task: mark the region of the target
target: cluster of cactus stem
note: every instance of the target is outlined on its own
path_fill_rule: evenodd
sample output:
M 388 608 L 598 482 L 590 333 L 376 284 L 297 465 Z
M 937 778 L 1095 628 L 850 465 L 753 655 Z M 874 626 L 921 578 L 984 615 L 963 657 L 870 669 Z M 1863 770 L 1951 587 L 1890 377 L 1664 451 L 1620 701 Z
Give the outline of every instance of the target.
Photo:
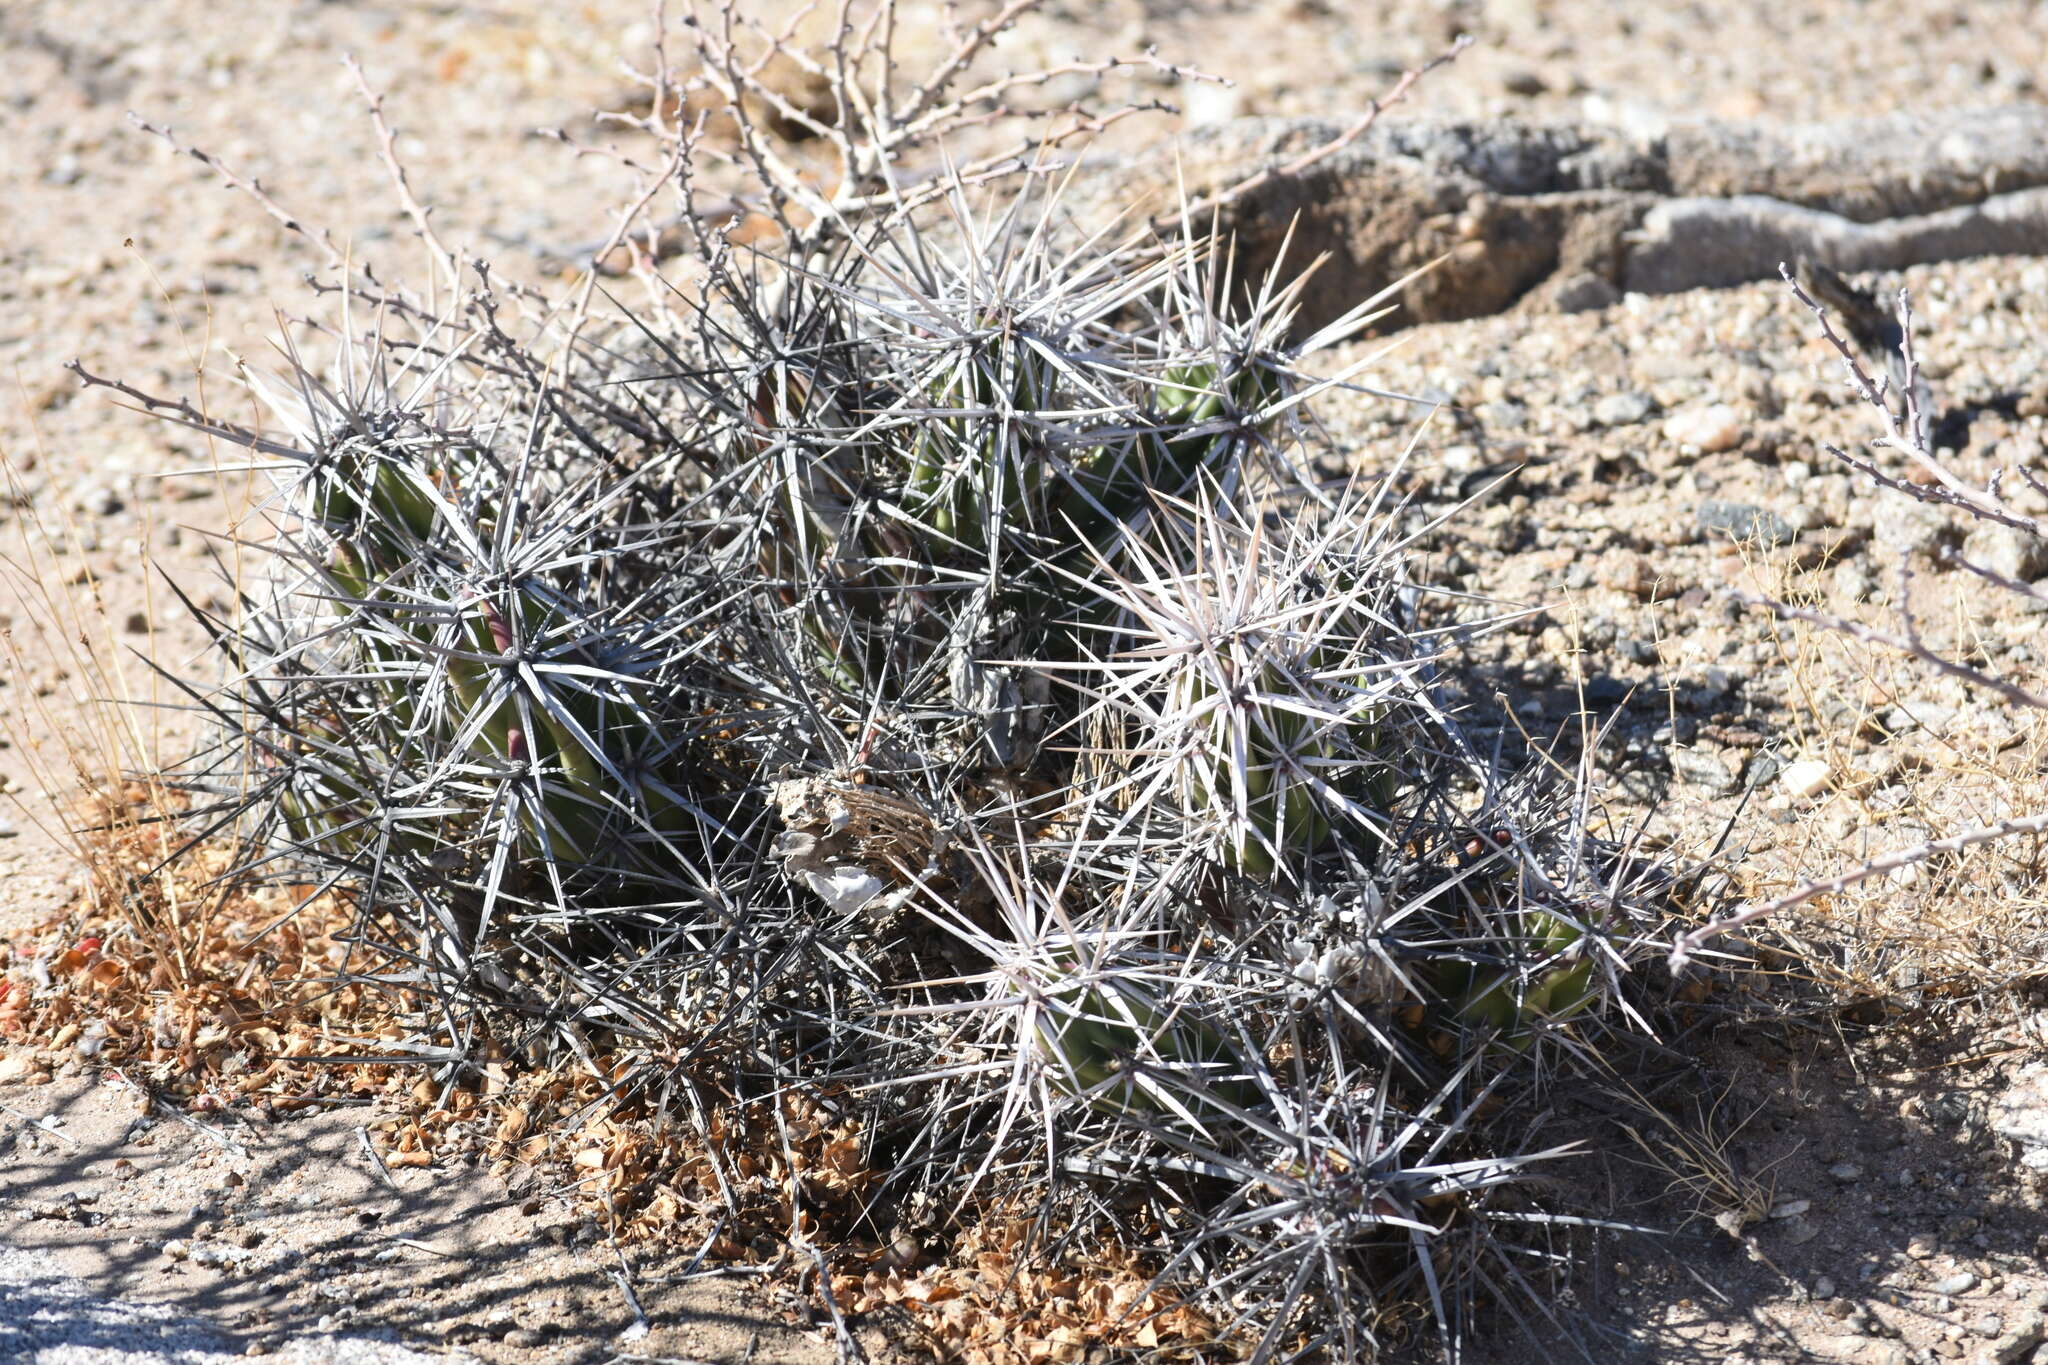
M 592 631 L 601 614 L 569 594 L 566 585 L 494 566 L 488 548 L 503 532 L 504 503 L 462 442 L 432 443 L 432 458 L 421 460 L 419 443 L 349 432 L 307 470 L 303 495 L 310 531 L 331 543 L 317 583 L 358 648 L 367 689 L 355 705 L 308 721 L 297 737 L 328 757 L 317 770 L 332 783 L 325 792 L 285 794 L 293 835 L 303 843 L 333 839 L 350 856 L 366 851 L 374 831 L 389 825 L 391 793 L 365 784 L 361 762 L 345 755 L 381 732 L 385 743 L 431 756 L 434 764 L 505 791 L 482 804 L 515 804 L 520 814 L 508 834 L 511 866 L 528 870 L 542 862 L 577 871 L 605 859 L 624 866 L 641 834 L 674 833 L 689 785 L 684 747 L 662 734 L 636 694 L 654 680 L 628 672 L 626 641 Z M 430 823 L 400 826 L 401 852 L 426 858 L 465 849 L 477 823 L 460 807 L 434 811 Z
M 1339 382 L 1309 378 L 1301 360 L 1371 323 L 1376 300 L 1308 339 L 1295 339 L 1291 289 L 1234 282 L 1226 242 L 1192 231 L 1117 243 L 1063 235 L 1058 211 L 1029 179 L 973 210 L 962 184 L 928 216 L 832 224 L 751 260 L 706 231 L 701 290 L 665 317 L 515 339 L 487 280 L 401 347 L 383 332 L 355 341 L 337 378 L 253 379 L 284 430 L 208 429 L 258 448 L 277 475 L 268 572 L 214 628 L 232 665 L 218 689 L 193 688 L 222 735 L 183 772 L 215 827 L 234 822 L 255 850 L 248 875 L 314 878 L 356 898 L 364 940 L 412 969 L 392 979 L 428 1003 L 412 1051 L 455 1085 L 493 1054 L 602 1064 L 621 1098 L 694 1093 L 669 1121 L 803 1092 L 847 1118 L 876 1177 L 845 1237 L 922 1220 L 935 1240 L 1031 1191 L 1044 1230 L 1121 1238 L 1259 1359 L 1367 1352 L 1390 1299 L 1412 1294 L 1449 1328 L 1476 1285 L 1437 1249 L 1480 1246 L 1495 1213 L 1530 1222 L 1511 1177 L 1536 1154 L 1492 1152 L 1477 1116 L 1488 1096 L 1537 1080 L 1518 1060 L 1564 1031 L 1597 1029 L 1660 922 L 1653 873 L 1591 837 L 1582 794 L 1487 758 L 1455 701 L 1453 634 L 1409 573 L 1416 528 L 1396 493 L 1400 470 L 1349 476 L 1310 411 Z

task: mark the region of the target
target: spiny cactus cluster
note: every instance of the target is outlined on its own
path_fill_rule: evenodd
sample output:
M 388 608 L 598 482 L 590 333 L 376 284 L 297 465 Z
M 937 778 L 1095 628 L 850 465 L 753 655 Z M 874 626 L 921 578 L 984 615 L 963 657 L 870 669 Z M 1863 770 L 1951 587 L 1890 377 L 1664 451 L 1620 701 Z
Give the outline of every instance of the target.
M 1168 242 L 1146 259 L 1053 251 L 1041 211 L 1019 196 L 987 221 L 858 242 L 766 269 L 723 257 L 687 329 L 577 350 L 556 366 L 508 363 L 487 292 L 425 347 L 370 346 L 337 380 L 257 381 L 284 429 L 261 443 L 280 475 L 270 573 L 216 629 L 236 668 L 209 705 L 225 740 L 188 773 L 276 864 L 347 889 L 362 909 L 362 934 L 429 1006 L 420 1053 L 458 1078 L 490 1037 L 519 1056 L 607 1056 L 625 1097 L 683 1084 L 718 1106 L 796 1089 L 854 1121 L 876 1179 L 855 1224 L 943 1229 L 1025 1188 L 1042 1189 L 1047 1230 L 1086 1228 L 1149 1248 L 1163 1284 L 1272 1357 L 1319 1344 L 1358 1352 L 1406 1276 L 1447 1316 L 1457 1310 L 1435 1242 L 1473 1238 L 1526 1154 L 1490 1154 L 1473 1117 L 1542 1040 L 1610 1004 L 1655 914 L 1650 876 L 1589 839 L 1575 794 L 1489 767 L 1440 696 L 1438 647 L 1407 574 L 1411 528 L 1388 484 L 1327 485 L 1284 290 L 1231 311 L 1215 244 Z
M 580 1061 L 612 1078 L 616 1102 L 698 1125 L 714 1167 L 759 1099 L 802 1094 L 857 1137 L 872 1180 L 833 1234 L 858 1242 L 907 1226 L 931 1243 L 1028 1193 L 1045 1248 L 1116 1237 L 1257 1359 L 1368 1351 L 1391 1303 L 1422 1302 L 1448 1328 L 1472 1295 L 1501 1293 L 1478 1256 L 1496 1219 L 1531 1220 L 1512 1179 L 1537 1153 L 1493 1150 L 1487 1116 L 1601 1028 L 1660 924 L 1657 872 L 1591 837 L 1584 793 L 1540 771 L 1506 771 L 1468 738 L 1440 674 L 1454 664 L 1409 567 L 1417 527 L 1386 480 L 1347 483 L 1309 411 L 1327 389 L 1300 362 L 1374 318 L 1371 300 L 1316 336 L 1290 341 L 1295 291 L 1232 280 L 1226 245 L 1193 231 L 1138 243 L 1072 234 L 1030 178 L 1019 187 L 921 197 L 929 211 L 826 221 L 757 256 L 705 236 L 703 287 L 667 319 L 514 338 L 484 273 L 455 313 L 354 341 L 335 377 L 253 378 L 280 430 L 209 429 L 256 446 L 275 475 L 268 573 L 245 580 L 236 612 L 209 620 L 232 666 L 225 686 L 194 689 L 221 736 L 181 776 L 260 852 L 248 875 L 310 876 L 355 898 L 366 959 L 410 965 L 381 979 L 424 1001 L 414 1053 L 455 1084 L 489 1056 Z

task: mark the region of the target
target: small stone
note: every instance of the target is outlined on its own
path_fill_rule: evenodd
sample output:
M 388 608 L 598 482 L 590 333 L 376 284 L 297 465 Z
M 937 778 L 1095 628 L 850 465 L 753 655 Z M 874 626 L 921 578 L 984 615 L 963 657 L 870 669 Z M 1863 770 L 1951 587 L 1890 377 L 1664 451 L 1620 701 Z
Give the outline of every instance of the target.
M 1712 404 L 1679 412 L 1667 418 L 1663 425 L 1664 436 L 1678 445 L 1693 447 L 1706 454 L 1720 453 L 1733 449 L 1741 443 L 1746 433 L 1740 414 L 1728 404 Z
M 2048 1320 L 2039 1308 L 2027 1308 L 2012 1315 L 2009 1321 L 2001 1323 L 1999 1329 L 1987 1334 L 1995 1339 L 1980 1352 L 1980 1358 L 1992 1365 L 2014 1365 L 2042 1344 L 2044 1334 L 2048 1334 Z M 1996 1316 L 1986 1314 L 1986 1321 Z M 2043 1353 L 2048 1353 L 2048 1347 L 2043 1347 Z
M 1642 423 L 1654 409 L 1653 400 L 1647 395 L 1632 390 L 1603 397 L 1594 404 L 1592 414 L 1595 423 L 1604 427 L 1617 427 Z
M 543 1333 L 535 1329 L 526 1327 L 517 1327 L 506 1333 L 502 1339 L 504 1345 L 517 1349 L 529 1349 L 540 1345 L 545 1338 Z
M 124 628 L 128 634 L 146 634 L 149 629 L 149 619 L 146 613 L 141 611 L 133 611 L 126 616 L 124 623 Z
M 1184 126 L 1191 129 L 1228 123 L 1240 116 L 1244 109 L 1241 87 L 1209 81 L 1190 81 L 1183 83 L 1178 93 Z
M 1579 272 L 1563 280 L 1553 287 L 1551 293 L 1552 304 L 1558 312 L 1567 314 L 1595 311 L 1613 306 L 1621 300 L 1622 292 L 1613 282 L 1598 274 L 1590 272 Z
M 1524 404 L 1509 399 L 1480 404 L 1472 410 L 1473 415 L 1488 432 L 1518 430 L 1526 424 L 1529 412 Z
M 1882 510 L 1873 514 L 1876 541 L 1900 556 L 1931 555 L 1943 545 L 1953 541 L 1957 533 L 1956 519 L 1943 508 L 1899 497 L 1884 504 Z
M 1832 583 L 1834 592 L 1851 602 L 1860 602 L 1868 599 L 1878 586 L 1877 582 L 1863 566 L 1853 561 L 1844 561 L 1836 564 L 1832 572 Z
M 1984 524 L 1970 532 L 1962 547 L 1962 555 L 1973 563 L 2009 580 L 2030 581 L 2048 572 L 2048 540 L 2016 528 L 1995 524 Z
M 1808 800 L 1825 791 L 1830 784 L 1832 773 L 1831 765 L 1823 760 L 1814 759 L 1794 762 L 1785 766 L 1778 776 L 1779 785 L 1786 795 L 1795 800 Z
M 126 507 L 122 495 L 115 489 L 101 484 L 85 483 L 72 490 L 72 508 L 76 511 L 99 517 L 111 517 L 121 512 Z
M 1813 1284 L 1812 1289 L 1813 1296 L 1820 1300 L 1830 1300 L 1834 1298 L 1836 1291 L 1836 1285 L 1830 1276 L 1822 1275 L 1817 1277 Z
M 1844 1161 L 1831 1165 L 1828 1169 L 1828 1174 L 1837 1181 L 1844 1183 L 1852 1183 L 1861 1179 L 1864 1173 L 1863 1169 L 1859 1164 Z
M 1509 93 L 1524 97 L 1533 97 L 1547 93 L 1550 87 L 1541 74 L 1529 69 L 1515 69 L 1505 74 L 1502 84 Z
M 1596 564 L 1595 579 L 1601 586 L 1646 601 L 1671 595 L 1669 583 L 1661 578 L 1654 564 L 1643 554 L 1630 550 L 1615 550 L 1602 555 Z
M 1706 499 L 1699 504 L 1695 513 L 1695 521 L 1708 541 L 1756 542 L 1767 547 L 1789 543 L 1797 536 L 1794 528 L 1777 514 L 1753 504 Z
M 1460 443 L 1445 447 L 1439 454 L 1440 463 L 1446 472 L 1459 475 L 1468 474 L 1479 468 L 1483 458 L 1483 453 L 1479 446 L 1467 443 Z
M 1734 791 L 1739 783 L 1738 775 L 1717 751 L 1699 748 L 1674 748 L 1669 757 L 1674 774 L 1689 784 L 1703 789 L 1711 794 L 1724 794 Z
M 2020 1069 L 1990 1108 L 1990 1127 L 1998 1136 L 2018 1145 L 2026 1152 L 2048 1149 L 2048 1063 L 2034 1062 Z
M 1912 1258 L 1922 1260 L 1931 1259 L 1939 1250 L 1939 1239 L 1932 1233 L 1923 1232 L 1914 1234 L 1909 1238 L 1906 1249 L 1907 1255 Z
M 1967 1293 L 1979 1284 L 1978 1276 L 1968 1271 L 1960 1271 L 1934 1281 L 1929 1287 L 1929 1291 L 1935 1294 L 1949 1296 Z

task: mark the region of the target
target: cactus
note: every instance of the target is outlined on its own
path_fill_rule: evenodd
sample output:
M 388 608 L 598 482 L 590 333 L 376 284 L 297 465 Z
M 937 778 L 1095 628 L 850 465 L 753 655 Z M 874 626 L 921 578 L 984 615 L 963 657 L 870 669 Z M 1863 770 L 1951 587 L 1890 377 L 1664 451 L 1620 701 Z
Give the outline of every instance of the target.
M 1613 945 L 1596 929 L 1580 928 L 1553 912 L 1531 911 L 1526 918 L 1527 928 L 1513 966 L 1489 969 L 1453 963 L 1439 970 L 1439 984 L 1455 1022 L 1493 1033 L 1500 1045 L 1516 1052 L 1527 1052 L 1536 1040 L 1538 1025 L 1563 1024 L 1599 1000 L 1593 980 L 1602 950 L 1613 951 Z
M 917 289 L 918 272 L 860 276 L 864 288 L 838 279 L 788 281 L 781 303 L 785 329 L 817 339 L 802 369 L 780 362 L 761 375 L 751 336 L 713 339 L 713 356 L 754 395 L 726 456 L 758 517 L 751 539 L 761 569 L 790 608 L 824 680 L 856 698 L 883 691 L 905 701 L 947 701 L 940 686 L 964 641 L 997 646 L 1014 657 L 1058 661 L 1078 652 L 1070 624 L 1096 605 L 1062 570 L 1118 543 L 1153 514 L 1157 500 L 1235 483 L 1241 463 L 1274 429 L 1261 414 L 1289 390 L 1278 341 L 1285 317 L 1258 318 L 1233 332 L 1203 314 L 1166 316 L 1149 335 L 1112 326 L 1113 311 L 1145 288 L 1196 267 L 1197 249 L 1182 246 L 1134 279 L 1107 261 L 1085 263 L 1076 278 L 1044 279 L 1044 261 L 1029 257 L 992 283 L 973 272 L 971 257 Z M 1020 199 L 973 246 L 987 251 L 1030 207 Z
M 1301 526 L 1275 543 L 1264 524 L 1223 507 L 1183 503 L 1180 516 L 1128 550 L 1129 571 L 1106 570 L 1097 592 L 1118 612 L 1111 639 L 1122 648 L 1098 663 L 1100 707 L 1121 721 L 1130 751 L 1148 756 L 1127 782 L 1136 791 L 1168 790 L 1192 826 L 1208 828 L 1222 862 L 1251 878 L 1296 880 L 1339 828 L 1368 861 L 1384 833 L 1399 779 L 1387 751 L 1387 730 L 1410 704 L 1422 660 L 1402 637 L 1380 628 L 1400 581 L 1378 564 L 1363 521 L 1345 503 L 1329 518 L 1335 533 Z
M 1080 972 L 1069 968 L 1036 985 L 1036 1046 L 1058 1091 L 1084 1099 L 1101 1112 L 1121 1115 L 1138 1109 L 1154 1116 L 1218 1117 L 1259 1104 L 1258 1090 L 1244 1078 L 1243 1063 L 1220 1032 L 1189 1002 L 1169 1003 L 1137 973 Z
M 1647 879 L 1600 862 L 1576 791 L 1480 757 L 1408 575 L 1413 528 L 1383 479 L 1334 495 L 1309 473 L 1324 458 L 1302 355 L 1363 325 L 1373 305 L 1290 347 L 1293 287 L 1236 288 L 1219 238 L 1076 239 L 1030 179 L 976 219 L 965 180 L 898 181 L 882 153 L 865 215 L 804 185 L 761 187 L 790 235 L 748 270 L 704 223 L 703 295 L 641 326 L 510 335 L 486 278 L 445 318 L 394 306 L 421 334 L 372 337 L 331 384 L 299 369 L 285 390 L 253 378 L 287 432 L 205 426 L 276 461 L 272 575 L 249 583 L 240 619 L 212 622 L 232 666 L 220 690 L 193 689 L 225 732 L 183 775 L 263 850 L 250 868 L 346 887 L 422 1009 L 414 1045 L 451 1084 L 489 1052 L 602 1072 L 617 1102 L 665 1115 L 694 1107 L 714 1166 L 752 1140 L 736 1128 L 799 1097 L 836 1113 L 883 1159 L 848 1236 L 885 1206 L 949 1232 L 1025 1196 L 1062 1237 L 1131 1240 L 1262 1360 L 1322 1346 L 1355 1359 L 1392 1294 L 1413 1292 L 1491 1226 L 1487 1194 L 1524 1160 L 1492 1149 L 1480 1102 L 1541 1072 L 1518 1064 L 1567 1018 L 1591 1034 L 1660 915 Z M 1472 827 L 1509 831 L 1472 861 L 1454 855 Z

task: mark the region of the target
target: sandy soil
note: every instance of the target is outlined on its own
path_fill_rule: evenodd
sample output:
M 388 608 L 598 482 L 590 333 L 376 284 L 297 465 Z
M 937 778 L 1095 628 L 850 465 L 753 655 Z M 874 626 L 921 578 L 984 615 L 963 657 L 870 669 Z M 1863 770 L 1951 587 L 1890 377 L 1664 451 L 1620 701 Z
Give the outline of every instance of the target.
M 702 1271 L 687 1249 L 626 1259 L 584 1221 L 568 1195 L 529 1174 L 509 1187 L 472 1168 L 392 1170 L 374 1158 L 362 1134 L 367 1109 L 343 1105 L 287 1120 L 248 1115 L 188 1121 L 159 1106 L 147 1113 L 136 1092 L 116 1079 L 69 1078 L 10 1094 L 8 1152 L 0 1167 L 7 1244 L 35 1252 L 105 1294 L 139 1301 L 166 1300 L 212 1323 L 249 1354 L 260 1355 L 305 1337 L 363 1337 L 455 1348 L 462 1357 L 499 1362 L 608 1360 L 620 1355 L 718 1360 L 741 1357 L 777 1365 L 832 1359 L 832 1351 L 810 1327 L 807 1306 L 744 1277 Z
M 67 746 L 104 753 L 96 681 L 33 623 L 59 602 L 102 601 L 112 642 L 181 665 L 200 648 L 146 562 L 205 599 L 222 591 L 204 550 L 235 513 L 236 481 L 170 474 L 214 465 L 204 441 L 81 392 L 63 362 L 236 409 L 232 358 L 262 359 L 288 314 L 320 309 L 299 283 L 318 255 L 201 166 L 128 123 L 129 110 L 220 156 L 390 273 L 421 268 L 341 53 L 357 53 L 402 132 L 400 148 L 445 234 L 532 276 L 550 248 L 598 237 L 623 175 L 533 134 L 560 125 L 591 138 L 590 111 L 622 98 L 617 62 L 646 41 L 644 6 L 290 4 L 228 12 L 183 0 L 117 8 L 54 0 L 0 8 L 0 369 L 0 445 L 19 482 L 0 508 L 1 571 L 28 599 L 0 607 L 18 654 L 0 657 L 0 787 L 23 803 L 0 811 L 0 937 L 37 925 L 76 887 L 44 795 L 69 786 Z M 1875 716 L 1919 706 L 1927 719 L 1869 734 L 1819 705 L 1801 679 L 1829 675 L 1717 592 L 1749 575 L 1801 576 L 1838 609 L 1881 609 L 1898 565 L 1921 547 L 1817 448 L 1866 429 L 1830 389 L 1823 357 L 1777 291 L 1760 287 L 1625 303 L 1577 318 L 1503 318 L 1418 329 L 1377 381 L 1455 400 L 1423 448 L 1415 485 L 1426 502 L 1525 467 L 1436 564 L 1462 587 L 1554 608 L 1502 642 L 1489 667 L 1537 663 L 1530 726 L 1567 729 L 1580 701 L 1620 710 L 1617 794 L 1676 835 L 1738 816 L 1762 878 L 1782 878 L 1955 818 L 1990 756 L 2035 753 L 2001 716 L 1923 679 L 1887 673 L 1869 696 L 1840 681 L 1819 689 Z M 1538 1339 L 1561 1358 L 1576 1334 L 1599 1360 L 2028 1358 L 2016 1335 L 2043 1300 L 2040 1194 L 1986 1118 L 2043 1038 L 2024 1007 L 1941 1003 L 1912 977 L 1895 1009 L 1930 1026 L 1880 1032 L 1832 1015 L 1777 1041 L 1672 1039 L 1666 1084 L 1697 1087 L 1726 1134 L 1726 1178 L 1762 1202 L 1759 1221 L 1717 1228 L 1718 1196 L 1613 1153 L 1570 1178 L 1606 1209 L 1670 1235 L 1587 1234 L 1581 1288 Z M 632 1265 L 652 1336 L 620 1341 L 635 1317 L 612 1277 L 620 1264 L 541 1180 L 503 1189 L 477 1170 L 377 1172 L 355 1143 L 362 1116 L 338 1111 L 270 1126 L 238 1121 L 213 1138 L 165 1117 L 138 1126 L 134 1096 L 76 1073 L 41 1088 L 0 1088 L 0 1239 L 48 1252 L 98 1285 L 206 1313 L 256 1350 L 298 1331 L 381 1329 L 499 1359 L 825 1359 L 831 1338 L 739 1281 L 659 1282 L 688 1263 Z M 1235 91 L 1185 90 L 1189 120 L 1344 109 L 1462 32 L 1479 45 L 1419 97 L 1426 112 L 1591 118 L 1643 130 L 1698 113 L 1795 119 L 2040 99 L 2048 20 L 2038 4 L 1937 2 L 1888 17 L 1855 3 L 1702 3 L 1654 8 L 1503 3 L 1360 6 L 1295 3 L 1055 6 L 1015 34 L 1022 61 L 1115 45 L 1219 66 Z M 1999 260 L 1910 272 L 1945 347 L 1940 401 L 1963 418 L 1969 458 L 2039 458 L 2048 395 L 2036 373 L 2047 283 L 2040 261 Z M 1990 929 L 1931 880 L 1891 896 L 1863 974 L 2003 972 L 2043 947 L 2009 907 Z M 1346 401 L 1330 419 L 1366 467 L 1397 447 L 1411 415 Z M 1742 555 L 1713 534 L 1707 503 L 1769 511 L 1793 533 L 1773 556 Z M 1998 624 L 1992 654 L 2021 671 L 2040 666 L 2037 617 Z M 1679 419 L 1726 405 L 1741 430 L 1727 447 L 1702 453 Z M 1841 778 L 1816 801 L 1778 784 L 1787 763 L 1820 755 Z M 144 740 L 176 750 L 180 718 L 145 711 Z M 34 562 L 19 535 L 36 523 L 61 549 Z M 1603 1114 L 1589 1103 L 1558 1120 L 1594 1133 Z M 25 1125 L 22 1115 L 63 1115 L 65 1139 Z M 1503 1323 L 1498 1359 L 1529 1358 Z

